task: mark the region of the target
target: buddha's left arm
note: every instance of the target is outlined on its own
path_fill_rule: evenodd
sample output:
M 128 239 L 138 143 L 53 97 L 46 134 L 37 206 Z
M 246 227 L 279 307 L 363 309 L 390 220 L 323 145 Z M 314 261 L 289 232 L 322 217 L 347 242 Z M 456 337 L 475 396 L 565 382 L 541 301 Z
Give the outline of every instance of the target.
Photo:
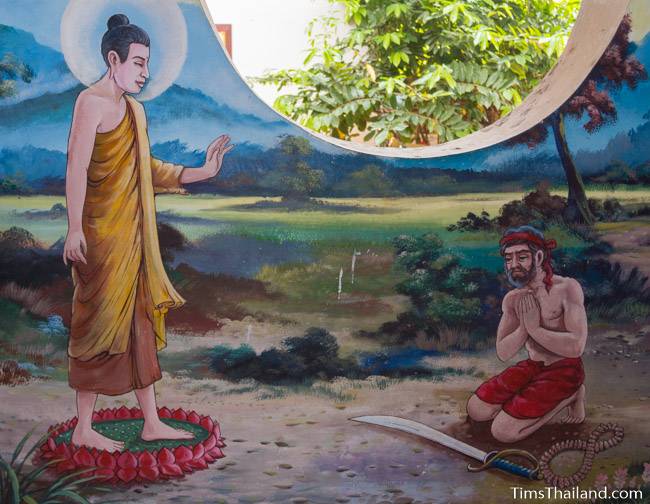
M 152 182 L 155 194 L 164 193 L 168 193 L 187 194 L 187 192 L 181 184 L 185 183 L 183 174 L 187 171 L 184 166 L 165 162 L 151 156 L 151 166 Z
M 584 305 L 584 295 L 580 284 L 574 280 L 570 280 L 567 289 L 566 297 L 563 303 L 566 332 L 561 332 L 549 330 L 540 326 L 534 330 L 530 334 L 534 340 L 550 351 L 559 355 L 573 358 L 581 356 L 584 351 L 588 332 L 586 311 Z

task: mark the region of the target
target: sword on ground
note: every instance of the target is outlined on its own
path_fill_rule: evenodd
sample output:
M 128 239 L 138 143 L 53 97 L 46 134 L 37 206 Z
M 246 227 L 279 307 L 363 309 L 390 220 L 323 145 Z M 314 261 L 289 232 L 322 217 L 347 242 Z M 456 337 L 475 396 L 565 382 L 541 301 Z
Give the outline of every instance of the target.
M 440 444 L 455 451 L 466 455 L 480 461 L 482 465 L 475 467 L 468 464 L 468 471 L 476 472 L 491 468 L 495 468 L 522 477 L 533 480 L 541 479 L 538 462 L 534 455 L 524 450 L 510 449 L 499 451 L 485 452 L 426 425 L 415 421 L 393 416 L 361 416 L 350 419 L 354 421 L 375 425 L 413 434 L 417 436 Z M 504 457 L 510 456 L 523 457 L 535 465 L 532 469 L 512 462 Z

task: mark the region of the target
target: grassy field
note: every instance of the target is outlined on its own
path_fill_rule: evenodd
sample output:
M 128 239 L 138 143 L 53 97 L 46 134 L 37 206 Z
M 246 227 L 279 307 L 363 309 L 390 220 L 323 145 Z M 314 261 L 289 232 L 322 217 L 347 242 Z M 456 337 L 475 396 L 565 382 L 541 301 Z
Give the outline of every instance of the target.
M 250 209 L 246 207 L 265 198 L 255 197 L 229 197 L 206 195 L 164 195 L 157 198 L 157 208 L 160 213 L 171 212 L 182 220 L 188 220 L 179 226 L 190 240 L 209 233 L 237 234 L 278 241 L 305 241 L 309 242 L 355 240 L 381 244 L 397 233 L 440 232 L 470 211 L 477 213 L 484 210 L 493 215 L 497 214 L 500 207 L 508 201 L 521 198 L 522 193 L 476 193 L 451 196 L 394 198 L 322 199 L 329 204 L 359 207 L 357 211 L 287 211 L 280 209 Z M 14 225 L 27 228 L 42 240 L 50 244 L 66 234 L 66 220 L 29 219 L 19 214 L 29 210 L 48 210 L 56 203 L 65 203 L 64 197 L 48 196 L 1 196 L 0 201 L 0 230 Z M 625 204 L 650 203 L 650 190 L 601 190 L 589 191 L 589 197 L 602 199 L 615 197 Z
M 395 295 L 394 286 L 404 277 L 393 268 L 393 248 L 389 240 L 398 235 L 435 232 L 469 265 L 478 265 L 495 270 L 502 268 L 497 246 L 499 236 L 495 233 L 450 233 L 445 228 L 470 211 L 478 213 L 484 210 L 494 216 L 505 203 L 522 197 L 522 193 L 478 193 L 436 197 L 324 199 L 328 206 L 324 210 L 288 211 L 281 208 L 266 209 L 250 208 L 252 204 L 265 199 L 257 197 L 232 197 L 197 195 L 165 195 L 157 198 L 157 209 L 161 220 L 165 219 L 194 242 L 207 235 L 238 236 L 276 243 L 298 243 L 308 245 L 313 258 L 312 262 L 291 262 L 262 266 L 255 277 L 267 283 L 272 291 L 282 294 L 282 301 L 259 301 L 245 304 L 248 310 L 321 324 L 326 322 L 333 328 L 352 325 L 358 328 L 370 328 L 392 318 L 404 308 L 404 300 Z M 55 203 L 66 203 L 63 197 L 42 196 L 26 197 L 0 197 L 0 230 L 15 226 L 26 228 L 47 246 L 66 235 L 67 223 L 65 218 L 53 219 L 29 216 L 28 210 L 49 210 Z M 614 191 L 601 189 L 589 192 L 589 197 L 603 199 L 616 196 L 625 206 L 650 202 L 650 190 Z M 558 241 L 559 247 L 577 250 L 582 246 L 581 240 L 558 227 L 551 228 L 547 234 Z M 355 283 L 352 283 L 351 268 L 352 256 L 357 251 Z M 343 268 L 342 295 L 338 296 L 338 281 Z M 601 224 L 609 228 L 623 223 Z M 336 206 L 344 207 L 344 211 L 335 210 Z

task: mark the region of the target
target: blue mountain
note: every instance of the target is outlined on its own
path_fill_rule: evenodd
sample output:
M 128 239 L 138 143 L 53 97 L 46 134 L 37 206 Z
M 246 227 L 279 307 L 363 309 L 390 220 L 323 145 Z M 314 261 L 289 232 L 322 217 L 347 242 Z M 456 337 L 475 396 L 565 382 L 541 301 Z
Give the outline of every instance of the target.
M 78 82 L 69 71 L 62 54 L 55 50 L 43 45 L 39 44 L 31 33 L 5 25 L 0 24 L 0 55 L 11 55 L 30 66 L 36 75 L 30 83 L 25 83 L 20 80 L 16 82 L 16 95 L 0 102 L 0 107 L 16 103 L 27 98 L 35 97 L 47 91 L 52 92 L 60 92 L 75 86 Z

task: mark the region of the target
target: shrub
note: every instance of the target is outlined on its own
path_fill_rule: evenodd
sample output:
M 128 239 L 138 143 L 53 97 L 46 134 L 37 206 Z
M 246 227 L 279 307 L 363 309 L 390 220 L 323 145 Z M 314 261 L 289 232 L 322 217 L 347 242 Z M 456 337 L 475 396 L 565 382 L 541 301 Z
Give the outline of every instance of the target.
M 403 349 L 386 350 L 372 354 L 365 354 L 344 358 L 339 355 L 339 347 L 334 336 L 323 328 L 309 328 L 303 336 L 284 339 L 281 348 L 274 347 L 264 350 L 258 356 L 247 344 L 236 348 L 221 346 L 215 347 L 210 353 L 212 370 L 230 380 L 253 379 L 263 383 L 275 385 L 296 384 L 311 385 L 315 380 L 330 381 L 338 378 L 365 379 L 372 375 L 380 375 L 392 377 L 438 377 L 452 373 L 463 373 L 463 371 L 446 368 L 434 368 L 415 362 L 404 364 L 395 364 L 393 360 L 395 356 L 393 350 L 399 354 Z
M 590 210 L 598 221 L 613 222 L 629 218 L 629 215 L 616 198 L 610 198 L 603 201 L 595 199 L 589 199 L 588 202 Z
M 627 271 L 619 263 L 613 264 L 602 256 L 602 247 L 595 246 L 584 250 L 581 256 L 577 257 L 558 251 L 554 260 L 555 269 L 558 274 L 575 278 L 581 284 L 585 298 L 585 305 L 590 316 L 609 321 L 629 321 L 642 322 L 650 316 L 650 289 L 647 277 L 640 273 L 637 267 Z
M 494 231 L 496 228 L 495 220 L 490 218 L 490 214 L 486 211 L 482 211 L 479 217 L 471 211 L 466 216 L 461 218 L 456 224 L 449 225 L 447 228 L 448 231 L 458 231 L 462 232 L 469 231 Z
M 21 368 L 17 362 L 13 360 L 7 360 L 3 361 L 0 361 L 0 385 L 4 385 L 13 386 L 26 383 L 31 379 L 31 374 L 28 370 Z
M 415 339 L 429 340 L 435 345 L 450 345 L 440 349 L 480 346 L 495 334 L 500 314 L 495 300 L 501 297 L 501 285 L 496 275 L 480 268 L 467 268 L 461 265 L 459 257 L 447 250 L 438 236 L 434 234 L 426 234 L 418 237 L 407 235 L 397 237 L 392 241 L 396 251 L 395 265 L 406 272 L 407 278 L 396 286 L 396 291 L 410 298 L 412 307 L 408 312 L 398 315 L 397 320 L 383 324 L 377 332 L 360 332 L 362 336 L 378 338 L 388 343 L 402 344 Z M 449 334 L 463 335 L 455 341 L 448 338 Z

